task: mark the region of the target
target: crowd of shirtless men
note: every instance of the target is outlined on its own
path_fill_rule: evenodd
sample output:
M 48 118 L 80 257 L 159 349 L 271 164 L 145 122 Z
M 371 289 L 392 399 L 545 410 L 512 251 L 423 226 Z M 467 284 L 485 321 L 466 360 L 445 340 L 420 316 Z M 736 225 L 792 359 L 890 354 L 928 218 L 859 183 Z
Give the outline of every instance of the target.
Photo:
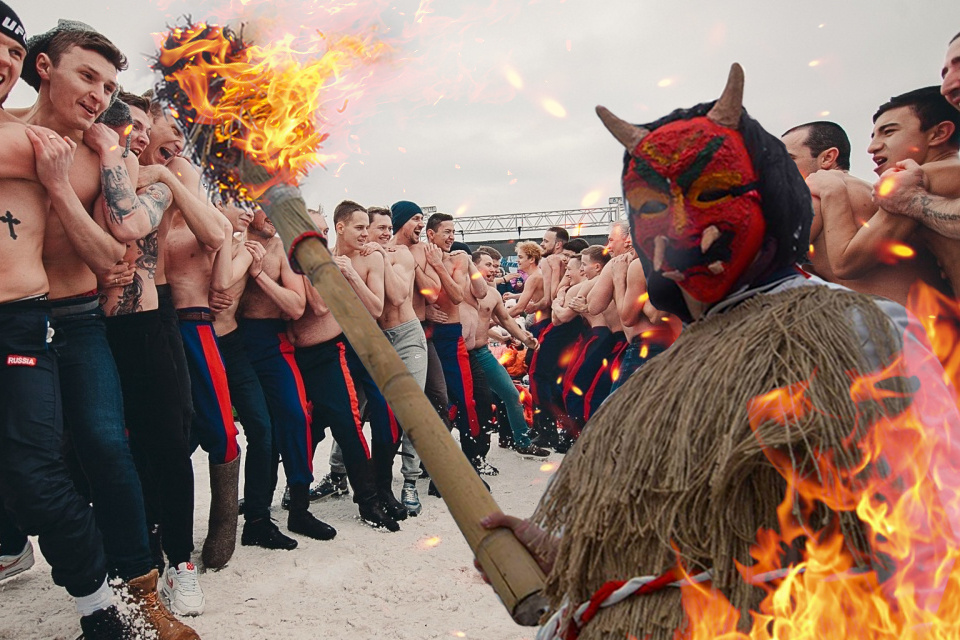
M 337 532 L 310 512 L 313 499 L 352 493 L 362 522 L 391 531 L 423 509 L 416 483 L 427 475 L 391 410 L 315 288 L 292 268 L 276 230 L 261 209 L 208 199 L 196 168 L 182 156 L 185 135 L 168 109 L 117 85 L 127 59 L 107 38 L 83 24 L 66 22 L 28 41 L 15 11 L 0 1 L 0 102 L 20 78 L 39 92 L 32 107 L 0 111 L 0 400 L 0 580 L 31 568 L 35 535 L 57 583 L 74 596 L 85 638 L 129 638 L 138 627 L 177 640 L 199 637 L 175 615 L 202 614 L 205 599 L 194 563 L 194 472 L 191 456 L 198 446 L 208 455 L 211 504 L 201 556 L 205 568 L 222 568 L 234 552 L 242 512 L 241 545 L 293 550 L 299 536 L 329 541 Z M 382 209 L 344 200 L 334 209 L 329 244 L 337 266 L 451 429 L 479 475 L 498 475 L 486 458 L 495 432 L 500 446 L 532 459 L 568 450 L 598 406 L 642 364 L 670 346 L 681 325 L 650 305 L 627 223 L 615 222 L 605 245 L 590 245 L 557 226 L 515 247 L 520 274 L 504 274 L 497 250 L 456 246 L 454 218 L 439 212 L 428 217 L 409 200 Z M 918 280 L 952 295 L 960 270 L 954 244 L 960 233 L 960 41 L 952 42 L 942 86 L 910 91 L 879 108 L 870 148 L 879 174 L 897 165 L 899 183 L 881 190 L 849 175 L 850 144 L 835 123 L 814 122 L 791 129 L 782 138 L 810 186 L 817 215 L 811 239 L 812 274 L 903 303 Z M 534 418 L 527 424 L 519 386 L 489 349 L 491 341 L 521 345 L 527 355 Z M 325 476 L 314 484 L 313 455 L 328 426 L 335 441 Z M 281 505 L 288 511 L 285 532 L 269 517 L 282 463 L 286 485 Z M 891 241 L 912 247 L 916 256 L 896 263 L 888 258 Z M 329 227 L 320 207 L 309 213 L 325 238 Z M 393 483 L 397 466 L 403 478 L 398 500 Z M 246 440 L 242 457 L 237 424 Z

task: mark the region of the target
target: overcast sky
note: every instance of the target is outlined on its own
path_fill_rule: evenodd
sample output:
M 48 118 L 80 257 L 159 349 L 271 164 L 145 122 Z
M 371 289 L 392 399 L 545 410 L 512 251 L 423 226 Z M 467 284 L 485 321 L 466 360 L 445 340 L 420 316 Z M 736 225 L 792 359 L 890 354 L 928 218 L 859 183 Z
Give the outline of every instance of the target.
M 596 118 L 593 107 L 602 103 L 626 120 L 648 122 L 676 108 L 717 98 L 731 62 L 740 61 L 746 72 L 745 106 L 774 135 L 802 122 L 825 118 L 840 123 L 851 136 L 853 173 L 872 181 L 872 163 L 866 152 L 874 110 L 892 95 L 938 83 L 947 42 L 960 28 L 960 3 L 956 0 L 787 2 L 780 0 L 724 2 L 707 1 L 575 0 L 419 0 L 331 2 L 242 0 L 68 0 L 6 0 L 18 11 L 30 35 L 50 29 L 59 17 L 87 21 L 113 40 L 131 59 L 130 69 L 119 77 L 129 90 L 143 91 L 153 83 L 145 56 L 156 49 L 150 32 L 160 32 L 184 14 L 221 21 L 266 9 L 271 35 L 285 28 L 344 32 L 377 24 L 382 38 L 394 46 L 383 81 L 346 107 L 350 122 L 331 137 L 324 151 L 337 159 L 313 171 L 302 186 L 309 205 L 324 204 L 328 214 L 339 200 L 349 197 L 366 205 L 386 205 L 403 198 L 463 216 L 604 206 L 608 197 L 618 195 L 621 149 Z M 28 106 L 36 94 L 21 82 L 7 106 Z

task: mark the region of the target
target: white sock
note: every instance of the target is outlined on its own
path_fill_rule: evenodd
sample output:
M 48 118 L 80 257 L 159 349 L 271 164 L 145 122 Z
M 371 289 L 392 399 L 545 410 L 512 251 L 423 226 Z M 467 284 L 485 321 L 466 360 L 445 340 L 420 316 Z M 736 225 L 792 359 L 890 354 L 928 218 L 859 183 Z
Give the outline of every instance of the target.
M 90 595 L 75 598 L 76 607 L 80 616 L 83 617 L 90 615 L 100 610 L 108 608 L 114 604 L 114 592 L 108 584 L 105 578 L 103 583 L 99 589 Z

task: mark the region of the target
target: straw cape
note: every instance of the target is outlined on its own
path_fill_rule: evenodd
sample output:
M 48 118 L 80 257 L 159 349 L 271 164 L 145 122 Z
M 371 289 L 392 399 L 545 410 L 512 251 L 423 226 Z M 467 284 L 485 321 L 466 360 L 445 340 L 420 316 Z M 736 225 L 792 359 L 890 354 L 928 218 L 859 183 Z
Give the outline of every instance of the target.
M 811 470 L 818 451 L 833 450 L 838 465 L 850 469 L 858 462 L 857 431 L 881 415 L 900 412 L 904 406 L 855 405 L 850 396 L 850 372 L 866 373 L 892 361 L 901 349 L 902 337 L 889 317 L 872 298 L 843 289 L 808 283 L 774 293 L 755 295 L 725 312 L 713 313 L 687 327 L 670 350 L 647 363 L 600 409 L 560 468 L 532 520 L 560 540 L 556 561 L 545 590 L 554 607 L 587 601 L 606 581 L 663 574 L 681 562 L 690 576 L 710 569 L 714 584 L 742 614 L 741 625 L 750 626 L 748 610 L 756 608 L 765 592 L 740 578 L 734 562 L 753 565 L 749 552 L 760 528 L 777 529 L 777 506 L 784 500 L 787 484 L 763 453 L 766 445 L 790 455 L 795 470 Z M 669 589 L 633 597 L 601 611 L 580 631 L 579 640 L 632 637 L 668 640 L 687 623 L 679 589 Z M 748 421 L 747 401 L 778 388 L 808 380 L 813 409 L 789 424 L 764 423 L 755 434 Z M 855 514 L 830 512 L 823 508 L 809 516 L 794 514 L 813 530 L 839 525 L 849 552 L 861 562 L 868 563 L 866 535 Z

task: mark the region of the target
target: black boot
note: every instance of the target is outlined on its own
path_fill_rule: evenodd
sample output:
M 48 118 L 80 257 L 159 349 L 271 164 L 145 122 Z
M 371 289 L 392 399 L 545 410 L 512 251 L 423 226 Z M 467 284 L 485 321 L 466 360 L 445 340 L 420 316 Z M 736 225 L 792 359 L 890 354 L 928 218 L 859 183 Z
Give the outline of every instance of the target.
M 396 499 L 392 489 L 392 476 L 393 464 L 396 453 L 399 448 L 399 440 L 395 446 L 373 444 L 373 456 L 371 461 L 376 485 L 377 495 L 387 514 L 396 521 L 401 521 L 406 519 L 408 515 L 406 508 Z
M 397 521 L 384 507 L 379 498 L 375 497 L 362 502 L 358 506 L 359 513 L 362 520 L 375 528 L 384 528 L 392 532 L 396 532 L 400 530 L 400 526 Z
M 331 526 L 314 517 L 309 511 L 309 485 L 290 485 L 290 506 L 288 515 L 287 526 L 290 531 L 318 540 L 332 540 L 336 535 L 336 530 Z
M 376 528 L 384 528 L 393 532 L 401 530 L 398 523 L 383 506 L 378 494 L 375 479 L 373 461 L 369 460 L 358 464 L 350 463 L 346 464 L 347 477 L 354 493 L 354 502 L 358 505 L 358 509 L 361 520 Z
M 242 546 L 256 546 L 267 549 L 274 549 L 291 550 L 299 546 L 297 541 L 283 534 L 274 522 L 268 518 L 261 518 L 256 520 L 249 520 L 244 523 L 241 539 Z
M 81 638 L 85 640 L 126 640 L 135 637 L 134 630 L 121 616 L 116 606 L 112 606 L 106 609 L 102 609 L 81 618 L 80 623 L 83 634 Z

